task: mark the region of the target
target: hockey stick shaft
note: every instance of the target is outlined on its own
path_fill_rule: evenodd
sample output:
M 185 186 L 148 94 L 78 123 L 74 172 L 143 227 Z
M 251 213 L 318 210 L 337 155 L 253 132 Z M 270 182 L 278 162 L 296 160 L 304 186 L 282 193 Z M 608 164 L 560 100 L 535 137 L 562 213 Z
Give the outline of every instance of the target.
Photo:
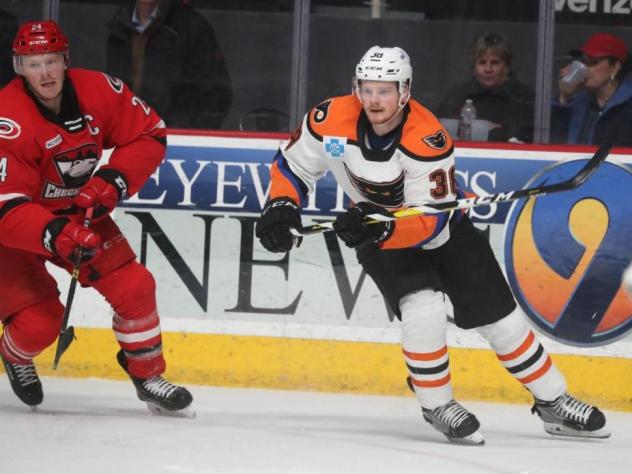
M 62 323 L 57 343 L 53 365 L 53 369 L 57 369 L 61 357 L 75 338 L 73 326 L 68 326 L 70 311 L 73 303 L 79 276 L 81 259 L 83 254 L 83 248 L 80 247 L 77 252 L 71 275 L 71 279 L 65 306 Z M 83 222 L 83 226 L 87 228 L 91 225 L 93 211 L 93 207 L 90 207 L 86 210 Z
M 609 154 L 612 144 L 608 143 L 600 146 L 596 152 L 580 170 L 572 177 L 565 181 L 548 185 L 546 184 L 534 187 L 482 196 L 461 199 L 440 203 L 430 203 L 423 206 L 412 207 L 393 212 L 390 216 L 379 214 L 371 214 L 367 216 L 368 223 L 396 220 L 402 218 L 447 212 L 496 203 L 510 202 L 525 197 L 534 197 L 574 189 L 587 181 L 590 177 L 605 160 Z M 325 222 L 304 227 L 300 229 L 291 229 L 291 233 L 296 236 L 303 236 L 325 232 L 333 230 L 333 222 Z

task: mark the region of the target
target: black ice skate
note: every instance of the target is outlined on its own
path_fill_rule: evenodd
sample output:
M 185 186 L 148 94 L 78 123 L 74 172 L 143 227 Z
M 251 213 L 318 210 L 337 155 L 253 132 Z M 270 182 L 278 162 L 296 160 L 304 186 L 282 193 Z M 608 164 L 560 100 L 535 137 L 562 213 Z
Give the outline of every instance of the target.
M 452 399 L 450 402 L 433 410 L 422 408 L 422 412 L 424 419 L 436 429 L 445 435 L 449 441 L 460 444 L 471 445 L 484 445 L 484 438 L 478 431 L 480 424 L 476 417 L 457 402 Z
M 537 413 L 544 423 L 544 428 L 546 432 L 553 435 L 577 437 L 604 438 L 608 438 L 611 434 L 604 428 L 606 420 L 604 414 L 596 407 L 579 400 L 568 394 L 565 393 L 553 401 L 544 401 L 536 398 L 534 406 L 532 408 L 532 413 Z
M 127 372 L 127 360 L 122 350 L 117 353 L 117 361 L 128 374 L 136 389 L 138 398 L 142 401 L 146 402 L 149 410 L 154 414 L 195 418 L 195 413 L 191 407 L 192 399 L 192 395 L 186 388 L 173 384 L 166 380 L 160 375 L 144 379 L 138 378 L 132 375 Z
M 37 410 L 37 405 L 41 404 L 43 400 L 43 393 L 42 386 L 34 365 L 32 361 L 27 364 L 15 364 L 8 361 L 0 355 L 12 388 L 18 398 L 33 410 Z

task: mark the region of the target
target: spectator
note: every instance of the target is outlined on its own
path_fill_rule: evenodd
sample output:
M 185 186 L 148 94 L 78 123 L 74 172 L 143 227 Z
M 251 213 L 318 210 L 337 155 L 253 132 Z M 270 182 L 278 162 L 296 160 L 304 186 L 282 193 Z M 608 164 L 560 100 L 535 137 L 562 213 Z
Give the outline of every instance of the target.
M 193 9 L 188 0 L 137 0 L 125 2 L 108 24 L 110 32 L 107 42 L 106 68 L 109 73 L 124 80 L 127 85 L 156 109 L 170 127 L 219 129 L 232 104 L 232 90 L 225 62 L 216 40 L 214 30 L 201 14 Z
M 625 44 L 620 38 L 608 33 L 597 33 L 588 38 L 579 51 L 572 51 L 571 55 L 580 55 L 580 61 L 586 66 L 584 79 L 578 83 L 570 84 L 562 80 L 569 71 L 569 64 L 560 70 L 559 95 L 552 105 L 551 132 L 552 141 L 572 143 L 595 144 L 602 144 L 610 134 L 617 133 L 614 143 L 624 146 L 632 146 L 632 133 L 619 133 L 616 129 L 618 124 L 632 124 L 632 79 L 626 77 L 630 69 L 629 55 Z
M 489 135 L 489 141 L 506 141 L 512 139 L 523 141 L 531 141 L 533 137 L 534 105 L 534 94 L 532 89 L 518 81 L 511 71 L 512 51 L 509 41 L 504 37 L 495 33 L 477 35 L 471 44 L 469 55 L 473 73 L 473 78 L 451 89 L 441 102 L 437 110 L 437 116 L 444 118 L 458 118 L 462 107 L 466 99 L 472 99 L 477 111 L 477 118 L 493 122 Z
M 13 38 L 14 38 L 18 28 L 16 17 L 9 13 L 0 9 L 0 87 L 2 87 L 8 83 L 15 75 L 13 68 L 12 62 L 11 47 Z

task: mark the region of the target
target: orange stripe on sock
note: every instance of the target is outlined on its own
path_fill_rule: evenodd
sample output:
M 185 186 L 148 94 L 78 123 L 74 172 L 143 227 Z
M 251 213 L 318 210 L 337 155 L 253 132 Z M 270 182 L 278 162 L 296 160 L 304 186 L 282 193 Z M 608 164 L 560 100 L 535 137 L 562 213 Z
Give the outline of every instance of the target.
M 449 373 L 446 376 L 440 379 L 429 381 L 420 381 L 415 379 L 411 377 L 412 384 L 416 386 L 426 388 L 433 387 L 439 387 L 445 385 L 449 382 L 451 377 Z
M 535 337 L 533 332 L 529 330 L 529 334 L 523 342 L 517 349 L 510 353 L 503 355 L 497 354 L 498 359 L 502 361 L 506 361 L 515 359 L 521 355 L 531 346 L 534 341 Z
M 404 349 L 401 349 L 406 357 L 412 360 L 421 361 L 429 361 L 438 359 L 444 356 L 447 352 L 447 344 L 437 351 L 428 353 L 417 353 L 409 352 Z
M 542 367 L 530 375 L 521 379 L 517 380 L 523 384 L 527 384 L 536 380 L 542 376 L 549 370 L 552 365 L 552 360 L 547 354 L 547 359 Z

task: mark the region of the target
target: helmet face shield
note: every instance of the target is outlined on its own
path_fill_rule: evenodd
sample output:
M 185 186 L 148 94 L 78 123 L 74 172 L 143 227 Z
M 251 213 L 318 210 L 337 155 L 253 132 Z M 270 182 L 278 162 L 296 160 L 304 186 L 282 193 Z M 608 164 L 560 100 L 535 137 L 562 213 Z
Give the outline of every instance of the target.
M 372 46 L 364 55 L 356 66 L 355 73 L 354 87 L 357 94 L 359 88 L 359 84 L 362 80 L 381 81 L 390 81 L 397 82 L 400 96 L 400 107 L 404 107 L 410 96 L 409 92 L 412 81 L 412 69 L 409 56 L 404 50 L 398 47 L 387 48 L 389 47 Z
M 29 73 L 34 73 L 38 72 L 42 73 L 58 71 L 62 71 L 66 69 L 66 59 L 64 53 L 58 52 L 60 53 L 47 53 L 39 55 L 22 55 L 13 57 L 13 65 L 16 73 L 23 76 Z
M 52 20 L 45 21 L 39 21 L 27 22 L 21 25 L 12 44 L 14 69 L 17 74 L 21 74 L 21 56 L 54 53 L 61 53 L 67 66 L 69 62 L 69 43 L 68 39 L 56 22 Z

